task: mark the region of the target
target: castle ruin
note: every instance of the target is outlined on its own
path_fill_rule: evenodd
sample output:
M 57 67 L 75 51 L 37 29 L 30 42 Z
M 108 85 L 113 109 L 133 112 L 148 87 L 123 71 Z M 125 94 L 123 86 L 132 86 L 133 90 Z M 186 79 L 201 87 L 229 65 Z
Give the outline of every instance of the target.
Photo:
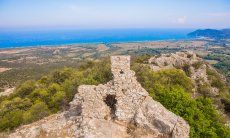
M 82 118 L 81 123 L 78 135 L 85 137 L 102 137 L 106 138 L 109 137 L 113 138 L 122 137 L 131 137 L 135 136 L 140 137 L 179 137 L 184 138 L 189 137 L 189 125 L 180 117 L 169 111 L 158 102 L 155 101 L 149 96 L 147 91 L 137 82 L 134 71 L 130 70 L 130 56 L 111 56 L 111 68 L 113 76 L 113 80 L 104 85 L 101 84 L 97 86 L 85 85 L 79 87 L 79 92 L 80 93 L 76 94 L 75 101 L 72 102 L 73 107 L 76 106 L 76 103 L 82 100 L 80 103 L 82 107 L 81 114 Z

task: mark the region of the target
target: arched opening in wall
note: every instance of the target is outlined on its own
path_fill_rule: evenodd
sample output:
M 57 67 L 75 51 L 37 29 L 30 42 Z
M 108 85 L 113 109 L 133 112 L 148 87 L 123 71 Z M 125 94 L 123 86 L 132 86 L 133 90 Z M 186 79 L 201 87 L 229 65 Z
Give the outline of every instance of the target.
M 114 95 L 107 95 L 104 100 L 104 101 L 107 105 L 108 106 L 110 107 L 110 114 L 112 119 L 113 119 L 117 116 L 115 115 L 116 109 L 116 102 L 117 104 L 116 96 Z

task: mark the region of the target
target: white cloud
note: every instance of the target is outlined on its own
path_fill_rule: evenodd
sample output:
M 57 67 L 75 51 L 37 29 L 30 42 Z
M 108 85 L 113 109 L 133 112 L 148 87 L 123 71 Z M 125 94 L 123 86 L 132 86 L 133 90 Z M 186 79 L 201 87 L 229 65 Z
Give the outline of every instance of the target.
M 187 19 L 187 17 L 186 16 L 182 16 L 182 17 L 177 18 L 176 22 L 179 24 L 185 24 Z
M 187 16 L 183 16 L 179 17 L 173 20 L 172 22 L 176 24 L 185 24 L 187 20 Z

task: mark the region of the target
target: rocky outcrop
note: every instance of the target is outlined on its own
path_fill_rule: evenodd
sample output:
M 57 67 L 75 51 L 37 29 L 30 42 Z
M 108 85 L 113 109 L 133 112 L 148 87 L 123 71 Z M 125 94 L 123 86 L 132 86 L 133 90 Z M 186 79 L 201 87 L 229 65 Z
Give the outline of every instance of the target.
M 0 97 L 3 96 L 8 96 L 14 92 L 15 88 L 14 87 L 12 88 L 6 88 L 4 92 L 0 92 Z
M 29 137 L 27 138 L 36 137 L 70 137 L 103 138 L 144 137 L 167 137 L 184 138 L 189 137 L 189 125 L 180 117 L 169 111 L 158 102 L 155 101 L 149 96 L 147 91 L 143 89 L 136 79 L 135 74 L 130 68 L 130 56 L 111 56 L 113 79 L 106 84 L 97 86 L 87 85 L 79 86 L 78 91 L 70 105 L 69 111 L 54 115 L 29 125 L 24 126 L 15 131 L 15 133 L 10 134 L 9 137 Z
M 152 57 L 149 59 L 149 63 L 151 64 L 152 69 L 157 71 L 158 70 L 162 69 L 173 68 L 182 67 L 186 65 L 193 65 L 195 63 L 202 61 L 202 59 L 196 56 L 196 54 L 190 51 L 186 51 L 188 52 L 180 52 L 165 54 L 159 55 L 161 56 L 156 56 Z
M 210 82 L 208 79 L 207 70 L 211 70 L 217 73 L 218 74 L 215 69 L 208 64 L 205 63 L 202 58 L 198 57 L 194 52 L 190 51 L 183 51 L 185 52 L 180 52 L 165 54 L 163 54 L 159 56 L 155 56 L 150 58 L 149 61 L 150 66 L 154 71 L 158 71 L 164 69 L 170 69 L 174 68 L 181 69 L 190 77 L 194 85 L 194 94 L 193 96 L 195 97 L 201 95 L 197 92 L 198 90 L 198 85 L 208 85 L 209 87 L 209 91 L 208 95 L 212 96 L 216 96 L 219 94 L 219 90 L 217 88 L 213 87 L 212 88 Z

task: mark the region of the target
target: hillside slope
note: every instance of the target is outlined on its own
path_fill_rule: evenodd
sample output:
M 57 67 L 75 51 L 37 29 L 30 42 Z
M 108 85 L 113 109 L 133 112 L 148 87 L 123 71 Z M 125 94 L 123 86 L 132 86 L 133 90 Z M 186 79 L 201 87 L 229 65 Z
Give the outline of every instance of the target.
M 194 53 L 190 51 L 188 52 L 179 52 L 168 54 L 162 54 L 161 56 L 157 57 L 151 57 L 149 60 L 150 65 L 152 69 L 152 70 L 157 71 L 163 69 L 170 69 L 174 68 L 178 69 L 182 69 L 186 74 L 192 81 L 194 85 L 194 97 L 198 96 L 201 94 L 209 96 L 218 96 L 223 88 L 222 87 L 221 88 L 222 84 L 220 84 L 225 82 L 225 78 L 215 70 L 212 66 L 207 63 L 201 58 L 197 57 L 195 53 Z M 208 89 L 206 93 L 203 93 L 200 87 L 202 86 L 207 86 L 207 90 Z M 214 82 L 217 80 L 212 80 L 214 79 L 219 79 L 220 82 Z M 215 78 L 212 78 L 212 76 L 213 74 Z
M 230 137 L 230 129 L 225 125 L 229 125 L 228 121 L 229 119 L 228 115 L 229 111 L 229 86 L 225 82 L 225 80 L 222 75 L 217 72 L 214 68 L 200 58 L 196 56 L 193 52 L 178 52 L 176 53 L 165 54 L 154 56 L 149 55 L 145 55 L 135 58 L 134 59 L 132 69 L 135 70 L 138 80 L 145 89 L 149 92 L 153 99 L 158 101 L 162 104 L 168 109 L 178 115 L 182 117 L 189 123 L 190 127 L 190 137 Z
M 200 97 L 198 96 L 210 97 L 214 99 L 215 101 L 216 106 L 221 110 L 222 106 L 222 104 L 226 104 L 225 105 L 226 112 L 230 112 L 228 110 L 228 104 L 225 103 L 226 99 L 225 96 L 230 94 L 229 93 L 229 89 L 226 85 L 226 80 L 224 76 L 219 73 L 209 64 L 199 57 L 194 53 L 190 51 L 186 51 L 188 52 L 179 52 L 168 54 L 162 54 L 161 56 L 157 57 L 151 57 L 148 61 L 153 71 L 156 71 L 164 69 L 170 69 L 174 68 L 183 70 L 187 76 L 191 79 L 194 87 L 193 88 L 193 93 L 192 97 Z
M 189 137 L 230 137 L 230 129 L 225 125 L 226 121 L 223 117 L 222 107 L 217 104 L 225 100 L 225 107 L 230 107 L 228 102 L 230 98 L 225 88 L 224 79 L 216 72 L 210 71 L 209 65 L 191 52 L 181 52 L 151 57 L 147 55 L 135 57 L 132 57 L 131 64 L 132 71 L 127 65 L 130 61 L 112 63 L 113 80 L 112 78 L 111 65 L 108 60 L 103 60 L 94 62 L 90 61 L 83 64 L 75 69 L 69 68 L 58 70 L 36 81 L 28 81 L 20 85 L 12 94 L 7 97 L 0 97 L 0 132 L 10 132 L 10 137 L 33 137 L 37 136 L 44 137 L 70 136 L 71 137 L 90 134 L 104 136 L 114 133 L 122 137 L 126 136 L 131 137 L 151 137 L 159 135 L 167 136 L 170 134 L 184 134 L 188 135 L 188 126 L 185 121 L 189 124 Z M 207 81 L 211 86 L 206 87 L 205 81 L 201 80 L 201 86 L 189 76 L 195 72 L 199 72 L 194 76 L 200 76 L 207 77 Z M 219 90 L 213 93 L 209 93 L 212 86 Z M 178 122 L 180 124 L 178 131 L 174 125 Z M 0 133 L 0 137 L 7 137 L 9 134 L 1 135 Z M 208 74 L 204 75 L 198 75 L 203 72 Z M 194 68 L 193 72 L 189 68 Z M 157 58 L 161 59 L 158 62 Z M 118 66 L 120 68 L 113 68 Z M 153 66 L 159 66 L 154 68 Z M 133 70 L 135 71 L 135 77 Z
M 189 126 L 181 117 L 177 116 L 163 107 L 160 103 L 155 101 L 149 96 L 147 91 L 141 87 L 141 85 L 137 82 L 133 71 L 130 70 L 130 56 L 115 56 L 111 57 L 112 65 L 113 80 L 103 85 L 101 84 L 97 86 L 83 85 L 78 88 L 78 92 L 73 100 L 70 104 L 70 109 L 67 111 L 39 121 L 35 123 L 17 129 L 15 133 L 10 134 L 9 137 L 42 137 L 96 137 L 105 138 L 109 137 L 113 138 L 122 137 L 181 137 L 185 138 L 189 137 Z

